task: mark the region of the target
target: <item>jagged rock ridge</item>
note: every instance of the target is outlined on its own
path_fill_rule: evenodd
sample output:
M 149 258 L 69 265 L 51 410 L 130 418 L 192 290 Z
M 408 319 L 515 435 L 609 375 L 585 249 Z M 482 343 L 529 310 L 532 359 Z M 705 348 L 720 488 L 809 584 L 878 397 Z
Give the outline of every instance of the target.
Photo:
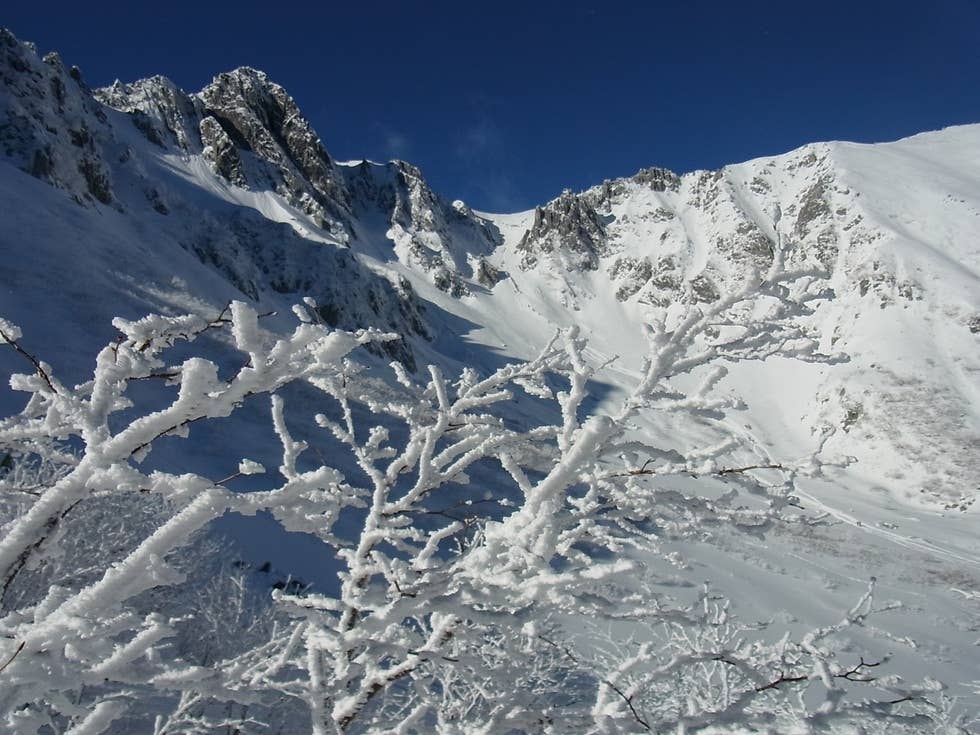
M 285 294 L 295 300 L 311 295 L 320 305 L 321 315 L 329 323 L 350 328 L 373 326 L 402 333 L 404 340 L 385 344 L 384 351 L 414 368 L 411 339 L 431 337 L 424 307 L 408 280 L 394 272 L 368 269 L 351 251 L 312 242 L 250 207 L 229 207 L 222 202 L 205 203 L 161 163 L 161 157 L 209 161 L 228 183 L 257 190 L 273 190 L 323 228 L 325 238 L 348 239 L 347 182 L 285 92 L 259 72 L 243 70 L 220 76 L 201 95 L 188 95 L 161 76 L 92 92 L 76 69 L 67 69 L 55 53 L 39 60 L 35 48 L 0 30 L 0 150 L 7 161 L 23 171 L 62 190 L 81 206 L 105 206 L 138 223 L 143 221 L 170 244 L 186 250 L 227 279 L 245 297 L 259 301 L 273 294 Z

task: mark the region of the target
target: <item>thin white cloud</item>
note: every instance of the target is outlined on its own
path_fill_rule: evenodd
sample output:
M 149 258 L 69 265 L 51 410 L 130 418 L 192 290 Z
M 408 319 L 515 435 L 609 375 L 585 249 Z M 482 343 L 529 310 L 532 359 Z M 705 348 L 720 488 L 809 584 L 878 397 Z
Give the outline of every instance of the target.
M 477 160 L 482 157 L 496 154 L 502 148 L 502 137 L 498 128 L 489 118 L 484 118 L 461 130 L 455 138 L 455 153 L 457 157 L 465 161 Z
M 396 131 L 387 131 L 385 135 L 385 147 L 389 154 L 395 157 L 403 157 L 410 151 L 411 147 L 408 137 L 401 133 Z
M 378 122 L 373 125 L 377 130 L 384 155 L 388 158 L 406 159 L 410 157 L 413 146 L 411 140 L 408 135 L 399 130 L 390 127 L 382 123 Z

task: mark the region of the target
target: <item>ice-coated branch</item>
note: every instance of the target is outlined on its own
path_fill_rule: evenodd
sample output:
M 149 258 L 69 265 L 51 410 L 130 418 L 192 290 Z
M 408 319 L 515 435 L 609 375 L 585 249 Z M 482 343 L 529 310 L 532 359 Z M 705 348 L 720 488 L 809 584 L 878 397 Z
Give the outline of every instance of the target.
M 505 365 L 485 375 L 433 366 L 416 377 L 395 363 L 388 381 L 350 358 L 357 346 L 393 335 L 328 331 L 301 305 L 294 332 L 277 338 L 261 329 L 254 309 L 235 301 L 214 318 L 150 316 L 136 321 L 115 320 L 122 337 L 99 354 L 92 380 L 69 390 L 45 371 L 12 381 L 31 396 L 23 413 L 0 422 L 0 442 L 43 449 L 57 437 L 73 437 L 81 453 L 8 528 L 0 543 L 0 578 L 9 590 L 47 553 L 46 543 L 72 507 L 115 492 L 144 494 L 166 503 L 166 515 L 94 579 L 70 588 L 53 585 L 39 598 L 0 610 L 0 713 L 39 728 L 98 728 L 154 700 L 155 734 L 242 729 L 301 703 L 314 733 L 697 732 L 715 727 L 826 730 L 872 720 L 921 724 L 928 687 L 907 687 L 884 675 L 885 659 L 838 656 L 830 643 L 872 613 L 870 591 L 841 622 L 794 639 L 740 623 L 708 589 L 691 605 L 652 592 L 658 575 L 643 555 L 680 568 L 684 561 L 666 542 L 700 537 L 718 526 L 759 534 L 784 518 L 796 477 L 816 468 L 773 459 L 749 437 L 727 431 L 721 419 L 737 403 L 722 394 L 727 363 L 786 355 L 805 360 L 821 360 L 804 318 L 822 291 L 816 273 L 785 273 L 781 245 L 768 274 L 709 304 L 693 304 L 648 328 L 645 366 L 623 401 L 587 416 L 586 399 L 603 366 L 589 365 L 578 329 L 560 330 L 533 360 Z M 183 621 L 135 607 L 141 595 L 182 582 L 172 555 L 221 514 L 269 512 L 287 530 L 315 534 L 340 564 L 335 594 L 286 588 L 273 594 L 278 617 L 269 637 L 222 661 L 186 661 L 168 649 Z M 141 469 L 140 461 L 165 437 L 186 436 L 197 423 L 228 416 L 256 394 L 269 394 L 280 465 L 260 491 L 233 493 L 225 484 L 265 468 L 244 458 L 214 478 Z M 197 356 L 169 366 L 161 358 L 172 345 L 224 329 L 241 359 L 226 378 L 212 360 Z M 717 439 L 681 447 L 660 446 L 643 426 L 692 416 L 717 428 Z M 317 389 L 315 426 L 300 427 L 278 390 L 296 380 Z M 568 627 L 607 624 L 629 634 L 582 645 Z M 132 384 L 170 392 L 151 410 L 133 404 Z M 715 492 L 680 491 L 664 480 L 680 474 Z M 534 420 L 514 409 L 514 399 L 526 393 L 538 402 Z M 7 342 L 21 335 L 0 321 Z M 800 691 L 823 687 L 808 700 Z
M 139 462 L 161 437 L 185 434 L 191 423 L 229 416 L 251 395 L 273 392 L 291 381 L 320 379 L 342 369 L 344 358 L 360 344 L 393 338 L 377 332 L 339 333 L 303 322 L 289 335 L 274 340 L 259 330 L 255 311 L 241 302 L 233 302 L 216 318 L 151 316 L 134 322 L 116 319 L 121 337 L 100 352 L 92 379 L 71 389 L 57 382 L 44 364 L 31 360 L 42 380 L 14 375 L 11 387 L 32 394 L 23 412 L 0 422 L 0 441 L 46 457 L 50 440 L 75 437 L 82 447 L 79 457 L 49 486 L 42 488 L 28 510 L 5 527 L 0 543 L 0 587 L 5 608 L 0 610 L 0 657 L 3 661 L 0 711 L 27 723 L 37 717 L 51 717 L 65 732 L 101 732 L 139 697 L 140 687 L 163 692 L 182 687 L 191 702 L 228 689 L 216 681 L 229 673 L 219 668 L 207 677 L 204 691 L 197 689 L 205 679 L 161 676 L 172 663 L 160 654 L 175 633 L 175 620 L 134 614 L 131 603 L 149 589 L 177 584 L 184 577 L 171 567 L 167 558 L 194 538 L 198 531 L 229 510 L 250 512 L 271 507 L 290 516 L 297 501 L 306 502 L 312 487 L 335 483 L 339 476 L 327 468 L 311 477 L 295 471 L 295 458 L 306 447 L 292 440 L 285 428 L 281 399 L 273 399 L 273 423 L 284 445 L 283 487 L 246 496 L 229 492 L 221 484 L 263 468 L 244 458 L 236 472 L 218 481 L 195 475 L 140 471 Z M 144 537 L 94 581 L 73 589 L 54 586 L 36 602 L 20 608 L 8 592 L 44 560 L 47 538 L 62 526 L 69 510 L 111 495 L 136 492 L 157 496 L 172 507 L 172 515 Z M 247 355 L 247 363 L 227 379 L 219 378 L 217 365 L 207 359 L 191 356 L 175 369 L 164 369 L 160 354 L 177 342 L 229 325 L 235 347 Z M 176 388 L 176 394 L 165 407 L 141 412 L 127 394 L 133 380 L 161 376 Z M 89 686 L 110 692 L 116 686 L 116 694 L 92 704 L 90 709 L 65 705 Z M 10 342 L 21 336 L 11 327 L 4 330 L 4 340 Z M 130 413 L 121 425 L 113 417 L 124 409 Z M 319 522 L 331 522 L 320 507 Z M 336 512 L 344 505 L 334 497 Z

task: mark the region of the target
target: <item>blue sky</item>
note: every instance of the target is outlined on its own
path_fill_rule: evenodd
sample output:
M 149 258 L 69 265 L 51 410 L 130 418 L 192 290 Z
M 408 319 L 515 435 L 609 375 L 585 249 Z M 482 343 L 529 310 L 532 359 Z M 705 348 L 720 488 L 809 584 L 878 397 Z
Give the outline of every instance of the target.
M 0 20 L 23 40 L 34 40 L 42 52 L 58 49 L 67 63 L 79 65 L 92 86 L 162 73 L 190 92 L 200 89 L 214 74 L 243 64 L 263 69 L 295 97 L 331 153 L 339 159 L 400 157 L 417 164 L 439 192 L 491 212 L 525 209 L 556 196 L 565 187 L 577 189 L 654 164 L 685 172 L 785 151 L 812 140 L 882 141 L 953 124 L 980 122 L 980 0 L 937 0 L 927 3 L 826 0 L 818 3 L 690 0 L 686 2 L 563 2 L 426 3 L 357 1 L 308 3 L 261 2 L 165 3 L 8 2 Z

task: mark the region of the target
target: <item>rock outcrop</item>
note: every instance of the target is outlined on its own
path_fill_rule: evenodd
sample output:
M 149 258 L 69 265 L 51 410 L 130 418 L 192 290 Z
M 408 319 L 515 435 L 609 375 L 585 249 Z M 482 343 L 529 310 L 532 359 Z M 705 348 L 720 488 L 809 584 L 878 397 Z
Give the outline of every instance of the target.
M 291 96 L 279 85 L 269 80 L 266 74 L 247 66 L 219 75 L 197 95 L 205 112 L 239 148 L 251 153 L 264 165 L 243 177 L 255 188 L 271 187 L 293 205 L 310 215 L 318 226 L 344 239 L 346 231 L 345 217 L 350 207 L 343 176 Z M 218 174 L 233 173 L 235 167 L 223 165 Z M 213 123 L 208 123 L 208 131 L 217 135 Z M 221 162 L 227 163 L 227 155 Z
M 202 112 L 200 103 L 175 85 L 171 80 L 161 76 L 155 76 L 128 84 L 117 81 L 110 87 L 94 90 L 93 94 L 96 99 L 106 106 L 125 113 L 131 117 L 133 124 L 149 141 L 162 148 L 174 147 L 187 154 L 200 152 L 201 144 L 198 127 Z
M 566 189 L 558 198 L 535 210 L 533 224 L 520 241 L 518 248 L 521 253 L 521 267 L 526 270 L 532 268 L 546 255 L 558 260 L 563 267 L 578 270 L 594 270 L 598 268 L 600 258 L 607 252 L 607 236 L 605 227 L 594 207 L 585 196 L 575 194 Z
M 105 113 L 99 103 L 93 99 L 77 68 L 66 68 L 58 54 L 52 53 L 40 60 L 33 45 L 22 43 L 6 30 L 0 28 L 0 84 L 5 92 L 0 97 L 0 153 L 20 169 L 65 191 L 79 203 L 111 204 L 114 200 L 112 175 L 106 157 L 110 141 Z

